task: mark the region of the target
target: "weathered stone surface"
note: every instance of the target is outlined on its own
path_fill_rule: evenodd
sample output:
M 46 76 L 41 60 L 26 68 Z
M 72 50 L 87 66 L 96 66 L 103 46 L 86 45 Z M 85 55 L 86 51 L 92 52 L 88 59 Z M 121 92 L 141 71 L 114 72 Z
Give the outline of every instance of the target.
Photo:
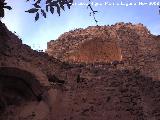
M 61 66 L 61 62 L 60 62 L 52 57 L 49 57 L 47 54 L 43 53 L 38 53 L 37 51 L 33 51 L 29 46 L 22 44 L 22 41 L 15 35 L 6 28 L 5 25 L 0 22 L 0 104 L 0 119 L 3 120 L 10 120 L 8 119 L 16 120 L 20 120 L 18 119 L 25 120 L 41 120 L 39 119 L 43 120 L 49 118 L 49 112 L 48 112 L 50 108 L 47 101 L 44 100 L 48 99 L 48 95 L 47 91 L 50 86 L 48 79 L 47 74 L 54 74 L 60 70 L 58 68 L 62 67 Z M 32 112 L 37 115 L 32 116 Z
M 123 60 L 119 61 L 119 57 L 115 57 L 114 61 L 108 62 L 102 62 L 74 64 L 63 62 L 47 55 L 48 54 L 34 51 L 28 46 L 23 44 L 21 40 L 7 29 L 1 22 L 0 25 L 0 48 L 0 120 L 107 120 L 160 120 L 160 111 L 159 107 L 160 103 L 160 82 L 158 78 L 159 74 L 159 57 L 160 53 L 158 52 L 159 48 L 159 36 L 154 36 L 145 34 L 149 32 L 141 25 L 138 27 L 130 24 L 126 25 L 121 23 L 117 25 L 113 26 L 113 30 L 121 28 L 126 37 L 122 35 L 115 41 L 119 48 L 121 48 L 121 53 L 123 56 Z M 90 27 L 87 34 L 91 34 L 94 36 L 95 32 L 89 33 L 90 29 L 93 29 L 98 34 L 102 35 L 103 33 L 96 31 L 104 27 L 94 28 L 96 27 Z M 141 37 L 145 36 L 141 42 L 135 42 L 134 37 L 138 39 L 137 35 Z M 109 35 L 116 37 L 115 33 L 110 31 Z M 125 44 L 132 46 L 134 48 L 128 48 Z M 139 45 L 138 49 L 133 45 Z M 120 31 L 116 34 L 122 34 Z M 133 50 L 141 51 L 139 53 Z M 43 92 L 39 97 L 41 91 Z M 72 37 L 72 34 L 68 34 Z M 75 36 L 77 40 L 79 38 Z M 130 41 L 126 41 L 130 38 Z M 116 42 L 120 40 L 122 42 Z
M 127 57 L 131 57 L 137 53 L 132 53 L 135 52 L 139 52 L 137 48 L 139 48 L 140 44 L 137 43 L 143 42 L 142 38 L 146 38 L 149 39 L 150 32 L 144 26 L 140 24 L 136 25 L 132 25 L 131 23 L 127 24 L 121 23 L 119 23 L 111 26 L 97 26 L 89 27 L 85 29 L 77 29 L 73 31 L 67 32 L 60 36 L 56 41 L 52 41 L 48 43 L 48 47 L 47 52 L 51 55 L 59 59 L 61 59 L 65 61 L 86 62 L 92 63 L 97 61 L 100 62 L 105 62 L 109 61 L 110 62 L 114 60 L 121 60 L 123 57 L 123 60 L 127 59 Z
M 134 68 L 141 69 L 145 75 L 149 75 L 151 77 L 156 77 L 156 79 L 160 79 L 160 71 L 156 69 L 160 67 L 160 60 L 158 60 L 160 51 L 159 44 L 159 37 L 151 34 L 146 27 L 141 24 L 138 24 L 134 25 L 130 23 L 117 23 L 117 24 L 109 26 L 95 26 L 89 27 L 85 29 L 77 29 L 73 31 L 67 32 L 60 36 L 57 40 L 48 42 L 48 45 L 47 52 L 49 55 L 59 59 L 63 61 L 79 63 L 85 63 L 106 62 L 121 61 L 125 61 L 125 65 L 124 66 L 129 68 L 132 69 Z
M 154 81 L 150 78 L 146 78 L 133 71 L 129 71 L 124 73 L 120 71 L 114 71 L 110 72 L 108 71 L 103 77 L 97 78 L 92 76 L 92 77 L 88 75 L 91 79 L 86 78 L 82 74 L 81 77 L 85 78 L 82 83 L 76 83 L 76 80 L 72 87 L 66 91 L 60 91 L 55 102 L 56 109 L 54 111 L 53 117 L 56 120 L 60 120 L 64 119 L 68 120 L 70 119 L 79 120 L 83 119 L 84 120 L 100 120 L 98 119 L 105 120 L 107 119 L 112 120 L 141 120 L 152 120 L 156 119 L 157 120 L 160 118 L 159 113 L 160 113 L 159 108 L 156 107 L 155 101 L 159 96 L 159 81 Z

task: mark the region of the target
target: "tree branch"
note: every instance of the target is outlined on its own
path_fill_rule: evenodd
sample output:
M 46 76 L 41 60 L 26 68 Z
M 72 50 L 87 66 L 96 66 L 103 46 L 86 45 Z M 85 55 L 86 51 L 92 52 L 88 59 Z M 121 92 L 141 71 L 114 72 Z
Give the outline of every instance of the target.
M 92 7 L 91 0 L 89 0 L 89 3 L 87 7 L 88 8 L 91 10 L 90 15 L 91 16 L 92 15 L 95 22 L 98 27 L 98 21 L 95 16 L 95 14 L 99 11 L 95 11 Z

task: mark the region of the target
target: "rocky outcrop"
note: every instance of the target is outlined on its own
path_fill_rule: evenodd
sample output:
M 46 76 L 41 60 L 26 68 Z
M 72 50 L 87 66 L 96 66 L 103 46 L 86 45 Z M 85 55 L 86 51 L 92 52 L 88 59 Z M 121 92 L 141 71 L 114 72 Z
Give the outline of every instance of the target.
M 53 40 L 48 43 L 48 47 L 46 52 L 51 56 L 53 56 L 63 61 L 79 63 L 88 63 L 103 62 L 124 61 L 124 66 L 131 69 L 136 68 L 141 69 L 145 75 L 149 75 L 151 77 L 155 77 L 160 80 L 160 73 L 159 69 L 157 72 L 158 67 L 160 67 L 159 52 L 159 37 L 157 36 L 152 35 L 146 27 L 141 24 L 138 24 L 134 25 L 130 23 L 117 23 L 117 24 L 109 26 L 95 26 L 89 27 L 85 29 L 78 29 L 68 32 L 67 32 L 60 36 L 57 40 L 53 41 Z
M 143 42 L 143 39 L 150 39 L 151 35 L 149 31 L 141 24 L 136 25 L 132 25 L 131 23 L 126 24 L 124 23 L 117 23 L 117 24 L 110 26 L 97 26 L 89 27 L 85 29 L 78 29 L 68 32 L 67 32 L 60 36 L 57 40 L 49 42 L 47 52 L 48 54 L 64 61 L 83 62 L 89 63 L 98 62 L 110 62 L 116 60 L 124 60 L 136 55 L 139 52 L 137 48 L 135 47 L 141 48 L 140 42 Z M 137 53 L 132 53 L 136 51 Z M 134 47 L 135 50 L 133 50 Z

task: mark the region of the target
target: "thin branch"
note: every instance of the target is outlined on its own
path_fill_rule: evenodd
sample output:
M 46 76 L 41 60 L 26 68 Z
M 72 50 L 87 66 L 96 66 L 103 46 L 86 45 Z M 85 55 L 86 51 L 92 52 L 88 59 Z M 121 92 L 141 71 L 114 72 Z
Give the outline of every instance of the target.
M 89 0 L 89 5 L 88 3 L 87 9 L 89 6 L 90 11 L 91 9 L 90 16 L 92 15 L 95 22 L 98 27 L 98 21 L 95 16 L 95 14 L 99 11 L 95 11 L 92 7 L 91 2 L 91 0 Z

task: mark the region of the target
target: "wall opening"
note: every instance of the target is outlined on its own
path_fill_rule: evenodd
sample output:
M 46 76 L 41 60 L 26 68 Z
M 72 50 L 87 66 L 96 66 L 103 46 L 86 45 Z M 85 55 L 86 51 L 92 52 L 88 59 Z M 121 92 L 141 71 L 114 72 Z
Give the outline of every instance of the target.
M 8 111 L 12 106 L 12 110 L 14 107 L 15 109 L 28 102 L 34 101 L 38 101 L 42 93 L 42 89 L 38 80 L 36 80 L 35 76 L 32 74 L 24 70 L 19 69 L 19 68 L 1 67 L 0 68 L 0 119 L 2 119 L 3 120 L 4 114 L 9 114 Z M 6 119 L 5 117 L 4 119 Z

